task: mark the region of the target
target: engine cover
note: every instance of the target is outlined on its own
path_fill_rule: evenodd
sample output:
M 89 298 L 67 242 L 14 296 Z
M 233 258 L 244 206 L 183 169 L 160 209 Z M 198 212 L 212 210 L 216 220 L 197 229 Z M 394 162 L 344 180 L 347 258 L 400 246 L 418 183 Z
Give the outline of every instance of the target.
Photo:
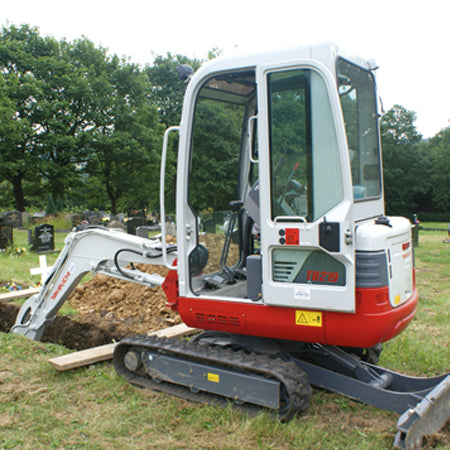
M 411 223 L 403 217 L 389 217 L 382 220 L 373 221 L 358 226 L 356 230 L 356 287 L 380 287 L 387 284 L 389 288 L 389 299 L 392 306 L 397 307 L 407 301 L 413 293 L 413 254 L 411 230 Z

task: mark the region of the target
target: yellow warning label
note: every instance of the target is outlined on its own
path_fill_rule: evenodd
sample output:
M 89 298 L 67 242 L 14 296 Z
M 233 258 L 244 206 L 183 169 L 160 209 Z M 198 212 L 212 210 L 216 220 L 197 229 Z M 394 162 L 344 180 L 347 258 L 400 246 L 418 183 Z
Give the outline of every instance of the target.
M 398 305 L 401 301 L 401 297 L 400 295 L 396 295 L 394 299 L 395 306 L 396 305 Z
M 306 326 L 321 327 L 323 326 L 322 319 L 322 314 L 321 312 L 301 310 L 295 310 L 295 321 L 296 325 Z
M 207 373 L 207 380 L 211 382 L 219 383 L 219 375 L 217 374 L 211 373 Z

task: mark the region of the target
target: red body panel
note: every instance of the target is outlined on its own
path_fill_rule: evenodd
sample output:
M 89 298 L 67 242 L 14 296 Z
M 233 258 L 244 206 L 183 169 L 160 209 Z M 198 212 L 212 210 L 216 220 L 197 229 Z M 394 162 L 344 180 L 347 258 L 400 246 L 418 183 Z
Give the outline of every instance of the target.
M 210 299 L 176 297 L 176 278 L 172 271 L 172 276 L 165 281 L 163 287 L 166 292 L 171 307 L 178 310 L 183 321 L 190 327 L 272 338 L 335 345 L 366 348 L 391 339 L 403 330 L 415 316 L 418 300 L 418 294 L 415 288 L 410 299 L 400 306 L 393 309 L 389 302 L 389 292 L 387 287 L 356 289 L 356 313 L 343 313 L 326 311 L 322 312 L 321 326 L 310 326 L 296 323 L 296 308 L 286 308 L 236 301 L 225 301 Z

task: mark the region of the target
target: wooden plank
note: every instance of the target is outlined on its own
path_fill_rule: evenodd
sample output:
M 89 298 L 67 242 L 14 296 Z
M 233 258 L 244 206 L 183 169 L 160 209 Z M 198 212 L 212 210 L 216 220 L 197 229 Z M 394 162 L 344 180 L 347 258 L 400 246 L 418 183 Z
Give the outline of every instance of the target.
M 88 365 L 107 360 L 112 359 L 113 353 L 117 343 L 113 343 L 76 352 L 53 358 L 48 361 L 57 371 L 64 371 Z M 193 334 L 199 331 L 198 329 L 188 327 L 184 324 L 180 324 L 175 326 L 160 330 L 148 333 L 149 336 L 168 337 L 179 337 Z
M 25 298 L 39 293 L 40 292 L 40 288 L 28 288 L 30 289 L 26 289 L 8 292 L 9 293 L 0 294 L 0 301 L 8 301 L 16 299 Z
M 104 345 L 64 355 L 59 357 L 53 358 L 48 361 L 51 365 L 59 371 L 64 371 L 79 367 L 80 367 L 111 359 L 117 343 L 113 343 Z

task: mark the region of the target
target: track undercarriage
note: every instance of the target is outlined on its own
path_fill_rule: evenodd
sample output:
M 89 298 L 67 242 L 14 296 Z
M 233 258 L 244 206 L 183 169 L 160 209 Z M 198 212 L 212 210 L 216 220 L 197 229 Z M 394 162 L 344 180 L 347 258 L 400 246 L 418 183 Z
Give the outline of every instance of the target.
M 280 420 L 289 420 L 296 413 L 302 413 L 308 408 L 311 388 L 305 373 L 293 361 L 286 361 L 275 355 L 250 353 L 242 349 L 236 349 L 229 346 L 217 345 L 196 340 L 191 342 L 162 338 L 139 336 L 122 340 L 116 350 L 114 356 L 114 362 L 117 372 L 133 384 L 169 393 L 176 396 L 197 402 L 220 403 L 227 399 L 244 408 L 253 410 L 258 407 L 268 408 L 276 411 Z
M 163 392 L 196 402 L 227 405 L 231 402 L 246 411 L 253 412 L 263 408 L 275 411 L 280 421 L 287 421 L 295 415 L 304 413 L 308 407 L 312 390 L 310 384 L 342 394 L 361 402 L 402 414 L 397 425 L 399 431 L 394 445 L 401 448 L 418 448 L 425 434 L 430 434 L 441 429 L 449 415 L 450 389 L 450 375 L 431 378 L 422 378 L 406 376 L 376 366 L 369 362 L 376 362 L 380 351 L 379 346 L 365 351 L 313 344 L 283 341 L 206 331 L 189 341 L 145 336 L 130 337 L 122 340 L 116 348 L 114 355 L 114 364 L 118 374 L 125 377 L 131 384 Z

